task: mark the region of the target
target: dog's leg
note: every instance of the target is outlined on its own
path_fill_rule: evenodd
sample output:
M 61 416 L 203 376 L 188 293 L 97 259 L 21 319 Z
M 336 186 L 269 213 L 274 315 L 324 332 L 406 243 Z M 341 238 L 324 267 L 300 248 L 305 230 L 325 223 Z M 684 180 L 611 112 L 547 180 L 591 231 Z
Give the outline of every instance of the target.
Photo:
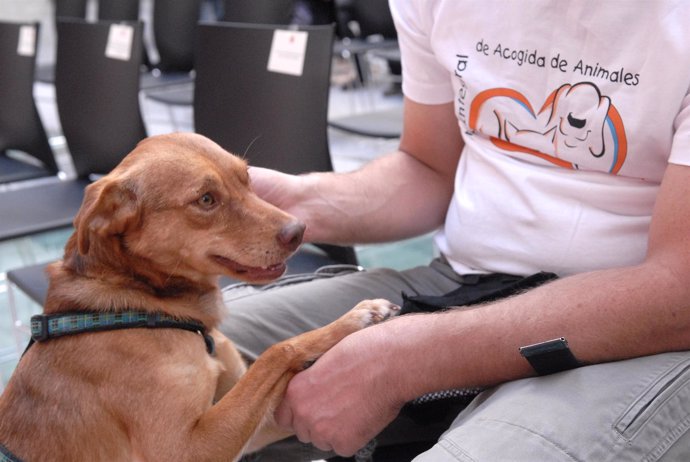
M 216 358 L 222 363 L 223 369 L 218 378 L 214 402 L 219 401 L 240 379 L 246 372 L 247 368 L 246 363 L 231 341 L 224 335 L 214 328 L 209 332 L 215 343 Z
M 190 450 L 198 456 L 198 460 L 234 460 L 240 456 L 245 446 L 255 432 L 263 423 L 272 419 L 266 415 L 271 412 L 281 399 L 289 381 L 297 372 L 301 371 L 338 342 L 348 335 L 360 329 L 382 321 L 397 312 L 400 308 L 385 300 L 365 300 L 336 321 L 322 328 L 311 331 L 275 345 L 262 354 L 239 381 L 220 401 L 201 417 L 196 426 L 193 441 L 200 443 Z M 269 442 L 264 438 L 259 438 L 264 445 Z M 227 441 L 228 446 L 216 442 Z
M 312 359 L 306 361 L 305 368 L 344 337 L 364 326 L 375 324 L 397 312 L 398 307 L 384 300 L 368 300 L 360 303 L 352 310 L 335 322 L 325 328 L 330 330 L 332 344 Z M 273 401 L 269 407 L 264 420 L 253 437 L 245 452 L 250 453 L 258 450 L 269 444 L 293 435 L 277 426 L 273 418 L 273 412 L 282 399 L 284 390 L 279 394 L 273 396 Z M 328 337 L 323 337 L 321 329 L 305 334 L 287 341 L 308 342 L 305 338 L 314 333 L 313 342 L 329 342 Z M 381 302 L 388 305 L 388 311 L 383 312 L 379 310 Z M 320 347 L 313 348 L 318 351 Z

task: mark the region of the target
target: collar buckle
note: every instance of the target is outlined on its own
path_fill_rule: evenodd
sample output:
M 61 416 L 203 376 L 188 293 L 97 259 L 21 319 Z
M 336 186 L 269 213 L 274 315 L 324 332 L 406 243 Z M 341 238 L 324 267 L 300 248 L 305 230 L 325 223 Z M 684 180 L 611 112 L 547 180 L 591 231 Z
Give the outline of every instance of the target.
M 34 341 L 39 342 L 45 341 L 49 338 L 48 317 L 42 314 L 38 314 L 31 317 L 31 337 Z

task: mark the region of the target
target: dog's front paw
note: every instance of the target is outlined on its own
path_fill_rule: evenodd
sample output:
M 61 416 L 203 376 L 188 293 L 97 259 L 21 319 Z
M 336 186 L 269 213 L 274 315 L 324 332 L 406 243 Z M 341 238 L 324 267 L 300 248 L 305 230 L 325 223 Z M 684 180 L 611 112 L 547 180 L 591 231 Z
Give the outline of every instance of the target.
M 392 316 L 396 315 L 400 310 L 399 306 L 385 299 L 372 299 L 370 300 L 365 300 L 359 303 L 351 310 L 349 314 L 358 319 L 362 328 L 379 323 Z

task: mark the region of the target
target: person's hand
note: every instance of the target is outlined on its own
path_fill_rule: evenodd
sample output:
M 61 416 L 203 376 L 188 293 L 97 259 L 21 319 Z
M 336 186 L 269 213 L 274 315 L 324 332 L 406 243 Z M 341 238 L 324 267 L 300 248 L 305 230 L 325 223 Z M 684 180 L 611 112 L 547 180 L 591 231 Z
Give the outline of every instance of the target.
M 248 171 L 251 179 L 251 185 L 254 192 L 260 197 L 266 201 L 290 213 L 290 208 L 294 206 L 296 198 L 301 190 L 301 181 L 299 176 L 287 174 L 275 170 L 259 167 L 250 167 Z
M 323 236 L 323 230 L 313 220 L 313 210 L 322 210 L 318 206 L 314 208 L 314 195 L 313 187 L 315 174 L 295 175 L 283 173 L 278 171 L 259 167 L 249 167 L 252 189 L 259 197 L 304 222 L 307 226 L 302 242 L 313 242 L 316 236 Z M 326 240 L 320 240 L 317 242 L 328 242 L 327 237 Z
M 296 375 L 289 384 L 284 400 L 275 413 L 277 424 L 294 432 L 300 441 L 310 443 L 322 450 L 332 450 L 343 456 L 350 456 L 363 447 L 396 417 L 404 401 L 400 402 L 398 396 L 399 381 L 397 375 L 388 372 L 397 365 L 390 360 L 396 356 L 388 354 L 390 346 L 386 323 L 363 330 L 349 336 L 324 355 L 310 368 Z

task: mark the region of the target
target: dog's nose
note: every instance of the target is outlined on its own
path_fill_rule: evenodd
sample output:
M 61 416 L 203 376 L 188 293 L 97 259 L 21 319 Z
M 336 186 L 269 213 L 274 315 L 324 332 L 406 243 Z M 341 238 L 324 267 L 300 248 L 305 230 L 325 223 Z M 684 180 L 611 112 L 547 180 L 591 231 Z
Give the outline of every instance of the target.
M 280 244 L 288 250 L 293 251 L 297 249 L 301 243 L 304 233 L 306 227 L 305 224 L 296 220 L 285 225 L 280 231 L 277 237 Z

